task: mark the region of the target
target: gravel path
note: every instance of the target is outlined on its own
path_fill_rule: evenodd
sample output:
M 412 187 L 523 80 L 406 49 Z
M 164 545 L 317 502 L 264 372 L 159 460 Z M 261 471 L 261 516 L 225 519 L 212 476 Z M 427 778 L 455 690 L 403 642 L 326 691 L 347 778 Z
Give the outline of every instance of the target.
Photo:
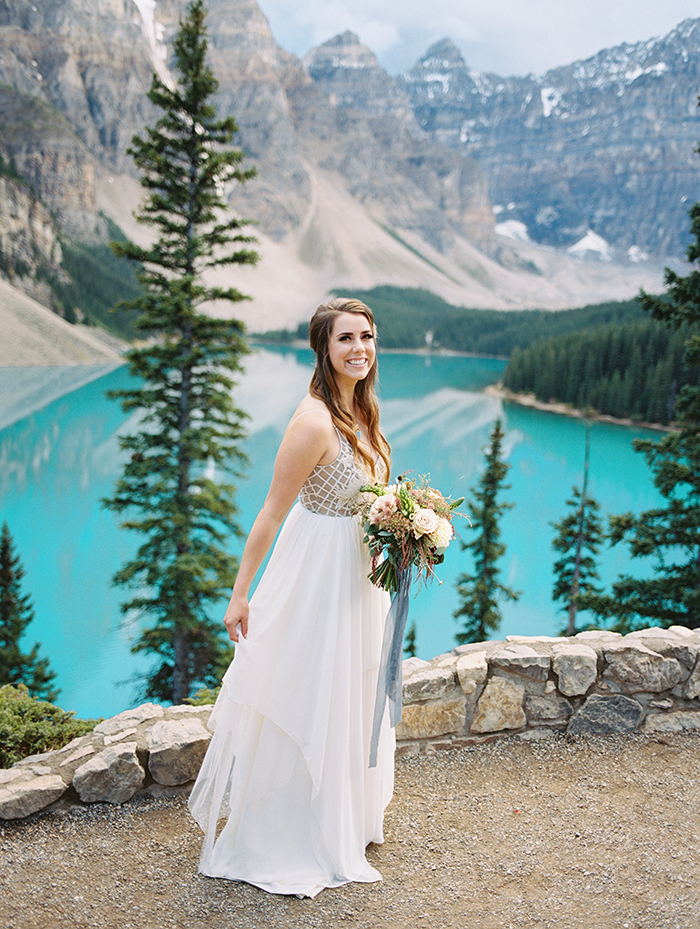
M 185 798 L 141 799 L 119 807 L 97 806 L 49 812 L 0 827 L 3 926 L 7 929 L 244 929 L 371 927 L 469 929 L 548 927 L 559 929 L 699 929 L 700 917 L 700 735 L 566 740 L 560 736 L 540 742 L 506 741 L 438 755 L 397 759 L 396 793 L 386 816 L 385 845 L 371 847 L 367 855 L 384 876 L 383 883 L 349 885 L 306 900 L 270 895 L 246 885 L 204 878 L 196 873 L 201 836 L 187 813 Z

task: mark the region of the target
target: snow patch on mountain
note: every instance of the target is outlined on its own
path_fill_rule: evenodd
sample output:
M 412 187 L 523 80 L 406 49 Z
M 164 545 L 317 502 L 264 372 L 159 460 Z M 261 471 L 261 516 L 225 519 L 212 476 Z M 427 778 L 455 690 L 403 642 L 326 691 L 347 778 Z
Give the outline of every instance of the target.
M 495 230 L 496 234 L 518 241 L 525 242 L 531 242 L 528 232 L 527 226 L 523 223 L 517 220 L 512 219 L 495 224 Z
M 567 249 L 568 253 L 577 257 L 585 257 L 591 255 L 596 256 L 604 261 L 611 261 L 613 257 L 609 243 L 590 229 L 585 236 L 576 243 Z
M 164 30 L 162 25 L 155 20 L 156 0 L 132 0 L 139 11 L 141 22 L 141 29 L 148 45 L 151 61 L 156 72 L 162 81 L 169 85 L 173 82 L 165 63 L 167 56 L 167 48 L 164 42 Z

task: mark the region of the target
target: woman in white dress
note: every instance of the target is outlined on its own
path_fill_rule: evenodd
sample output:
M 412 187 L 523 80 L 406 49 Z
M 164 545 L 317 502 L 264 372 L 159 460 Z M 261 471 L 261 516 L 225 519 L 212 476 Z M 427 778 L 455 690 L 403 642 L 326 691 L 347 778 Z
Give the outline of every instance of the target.
M 310 341 L 317 358 L 308 396 L 301 401 L 282 439 L 269 492 L 248 537 L 224 622 L 232 640 L 237 643 L 235 658 L 227 672 L 209 724 L 215 731 L 190 799 L 190 811 L 206 834 L 199 869 L 206 875 L 248 882 L 270 892 L 313 896 L 321 890 L 353 881 L 371 882 L 382 878 L 364 857 L 367 844 L 383 842 L 382 816 L 393 792 L 394 736 L 386 715 L 381 725 L 376 766 L 369 768 L 369 750 L 383 632 L 390 597 L 368 581 L 369 561 L 359 522 L 351 513 L 358 488 L 370 478 L 388 478 L 390 448 L 380 431 L 374 384 L 377 370 L 374 321 L 370 309 L 358 300 L 339 299 L 318 308 L 310 323 Z M 252 599 L 248 602 L 249 589 L 279 529 L 279 537 Z

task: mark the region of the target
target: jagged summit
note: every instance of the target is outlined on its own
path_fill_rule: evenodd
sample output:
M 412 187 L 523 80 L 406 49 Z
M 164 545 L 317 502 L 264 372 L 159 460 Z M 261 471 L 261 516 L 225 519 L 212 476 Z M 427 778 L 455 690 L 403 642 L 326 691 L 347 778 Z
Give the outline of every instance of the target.
M 445 37 L 432 44 L 416 64 L 412 70 L 421 69 L 449 70 L 453 68 L 466 68 L 466 63 L 458 47 L 450 38 Z
M 304 59 L 304 65 L 313 79 L 327 80 L 337 72 L 353 72 L 363 69 L 375 70 L 387 74 L 382 68 L 373 52 L 366 46 L 360 43 L 359 37 L 351 31 L 347 31 L 332 38 L 308 52 Z
M 689 20 L 664 38 L 611 50 L 540 77 L 506 78 L 471 71 L 452 39 L 440 39 L 406 74 L 392 78 L 354 32 L 346 31 L 309 52 L 303 62 L 277 45 L 257 0 L 209 0 L 210 63 L 219 82 L 218 113 L 234 115 L 240 128 L 239 144 L 259 173 L 254 182 L 232 191 L 232 209 L 256 221 L 264 260 L 258 272 L 231 283 L 256 296 L 249 321 L 258 329 L 296 322 L 332 288 L 393 284 L 430 289 L 452 302 L 476 306 L 566 306 L 635 294 L 640 285 L 651 291 L 661 284 L 659 266 L 633 260 L 683 255 L 688 206 L 698 198 L 700 168 L 695 151 L 700 132 L 695 99 L 700 83 L 700 28 Z M 168 69 L 172 39 L 188 0 L 92 0 L 58 0 L 34 5 L 6 2 L 0 15 L 0 80 L 12 100 L 27 96 L 41 102 L 52 126 L 66 126 L 59 139 L 29 126 L 22 113 L 3 122 L 0 155 L 15 165 L 69 235 L 85 234 L 104 212 L 137 238 L 132 212 L 140 194 L 127 148 L 132 136 L 155 118 L 146 96 L 154 63 Z M 596 267 L 565 252 L 583 240 L 600 242 L 612 259 Z M 559 252 L 536 250 L 539 244 L 556 247 Z
M 700 132 L 697 103 L 700 80 L 700 19 L 689 19 L 663 37 L 603 50 L 590 58 L 551 70 L 542 76 L 500 77 L 471 71 L 455 54 L 450 42 L 431 47 L 415 67 L 401 77 L 421 127 L 434 138 L 474 158 L 485 172 L 502 231 L 517 229 L 535 243 L 571 249 L 592 231 L 614 252 L 636 262 L 648 255 L 679 256 L 686 250 L 689 206 L 699 198 L 700 166 L 695 150 Z

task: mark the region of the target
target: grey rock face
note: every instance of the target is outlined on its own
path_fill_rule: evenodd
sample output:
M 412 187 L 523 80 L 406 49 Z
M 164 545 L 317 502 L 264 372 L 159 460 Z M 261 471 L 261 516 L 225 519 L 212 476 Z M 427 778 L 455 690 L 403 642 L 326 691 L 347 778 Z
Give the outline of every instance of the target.
M 554 645 L 552 667 L 558 678 L 558 689 L 564 694 L 571 696 L 585 694 L 595 681 L 597 676 L 597 655 L 593 649 L 582 643 L 567 642 L 566 644 Z
M 573 712 L 573 708 L 568 700 L 556 694 L 549 694 L 544 696 L 534 695 L 526 695 L 524 705 L 526 715 L 531 725 L 546 723 L 552 725 L 565 724 Z
M 687 207 L 690 177 L 697 172 L 696 140 L 698 135 L 697 88 L 700 78 L 700 20 L 686 20 L 664 38 L 609 49 L 583 61 L 550 71 L 541 77 L 503 77 L 471 71 L 451 41 L 437 42 L 402 79 L 420 124 L 428 134 L 474 158 L 485 172 L 492 201 L 504 208 L 498 220 L 514 219 L 524 223 L 532 240 L 549 245 L 570 246 L 593 230 L 623 253 L 635 248 L 656 255 L 680 255 L 684 251 L 688 228 Z
M 17 772 L 19 776 L 14 777 L 3 782 L 0 791 L 0 818 L 11 820 L 25 817 L 42 809 L 62 796 L 67 789 L 67 785 L 59 775 L 45 774 L 30 778 L 26 778 Z
M 120 804 L 131 798 L 143 785 L 145 778 L 145 772 L 138 759 L 136 752 L 136 742 L 131 742 L 107 748 L 87 761 L 76 770 L 73 779 L 73 785 L 82 802 L 106 802 L 114 804 Z
M 523 707 L 524 687 L 501 678 L 493 678 L 487 684 L 479 700 L 474 717 L 471 724 L 471 731 L 478 733 L 493 732 L 504 729 L 508 730 L 521 728 L 527 723 Z
M 621 694 L 607 696 L 594 694 L 589 697 L 581 708 L 571 719 L 567 728 L 567 735 L 597 735 L 635 730 L 641 723 L 644 713 L 642 706 L 635 700 Z
M 453 685 L 455 678 L 455 672 L 450 668 L 432 666 L 425 669 L 419 669 L 403 683 L 403 698 L 406 703 L 413 703 L 421 700 L 443 696 Z
M 681 680 L 681 671 L 678 661 L 672 658 L 665 658 L 642 645 L 632 644 L 622 644 L 609 648 L 605 648 L 603 652 L 607 665 L 603 673 L 603 677 L 618 686 L 624 693 L 645 692 L 659 692 L 672 689 Z
M 550 665 L 550 658 L 546 655 L 538 654 L 532 647 L 525 645 L 509 645 L 508 647 L 492 652 L 489 656 L 489 662 L 492 666 L 517 675 L 537 681 L 546 681 Z
M 147 737 L 149 752 L 148 768 L 155 781 L 164 785 L 171 786 L 183 784 L 195 779 L 207 749 L 211 735 L 197 718 L 179 720 L 159 721 L 148 730 Z

